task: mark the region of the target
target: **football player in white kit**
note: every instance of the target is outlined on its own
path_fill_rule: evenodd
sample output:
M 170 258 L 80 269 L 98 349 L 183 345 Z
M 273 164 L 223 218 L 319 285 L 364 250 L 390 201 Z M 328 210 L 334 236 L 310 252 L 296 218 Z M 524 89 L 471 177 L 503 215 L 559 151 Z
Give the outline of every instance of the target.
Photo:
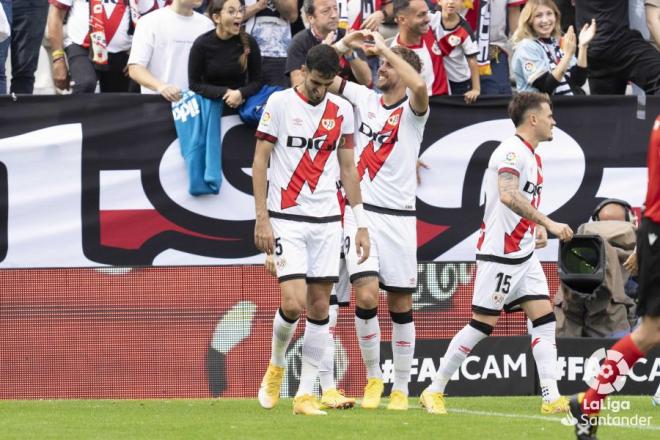
M 355 253 L 352 238 L 359 224 L 355 209 L 347 209 L 344 221 L 346 263 L 356 295 L 355 325 L 362 356 L 367 372 L 367 382 L 361 406 L 368 409 L 378 408 L 384 387 L 380 361 L 380 328 L 377 315 L 379 287 L 387 292 L 388 307 L 392 323 L 392 342 L 394 373 L 394 381 L 387 408 L 393 410 L 408 410 L 408 387 L 415 344 L 415 330 L 412 311 L 412 295 L 417 288 L 416 191 L 416 165 L 425 124 L 429 115 L 429 101 L 426 83 L 420 74 L 421 64 L 418 56 L 411 50 L 403 47 L 388 48 L 380 34 L 369 31 L 356 31 L 343 38 L 334 47 L 341 53 L 359 46 L 380 57 L 380 65 L 376 84 L 381 93 L 337 77 L 330 90 L 347 98 L 355 107 L 357 122 L 356 158 L 361 190 L 372 244 L 370 257 L 360 266 Z
M 552 130 L 555 125 L 550 98 L 546 95 L 537 93 L 520 93 L 511 100 L 508 111 L 516 129 L 515 135 L 503 141 L 494 151 L 489 161 L 484 184 L 486 192 L 485 211 L 477 246 L 477 268 L 472 305 L 472 320 L 454 336 L 445 354 L 437 375 L 420 397 L 421 404 L 431 414 L 446 414 L 444 393 L 447 383 L 477 343 L 492 333 L 502 309 L 508 312 L 523 309 L 532 324 L 530 332 L 532 351 L 538 369 L 542 395 L 541 414 L 567 412 L 569 400 L 560 395 L 557 388 L 558 370 L 555 337 L 556 322 L 549 296 L 546 277 L 533 249 L 547 246 L 547 231 L 564 241 L 572 239 L 573 232 L 569 226 L 552 220 L 538 210 L 543 183 L 542 164 L 536 149 L 540 142 L 552 140 Z
M 271 94 L 256 132 L 257 141 L 253 165 L 253 186 L 256 209 L 255 242 L 258 249 L 275 256 L 275 264 L 282 295 L 280 308 L 274 316 L 271 359 L 257 396 L 262 407 L 271 408 L 278 402 L 285 363 L 285 352 L 294 334 L 301 311 L 306 307 L 307 317 L 303 342 L 300 384 L 293 403 L 293 414 L 325 415 L 313 393 L 319 365 L 328 339 L 328 309 L 332 284 L 338 280 L 339 260 L 342 232 L 336 182 L 339 175 L 357 217 L 358 229 L 352 238 L 356 242 L 352 252 L 361 260 L 368 258 L 370 245 L 353 154 L 353 136 L 354 128 L 353 109 L 347 101 L 326 93 L 339 69 L 339 56 L 329 45 L 318 45 L 309 50 L 303 70 L 304 80 L 299 86 Z M 267 182 L 267 170 L 270 159 L 270 174 Z

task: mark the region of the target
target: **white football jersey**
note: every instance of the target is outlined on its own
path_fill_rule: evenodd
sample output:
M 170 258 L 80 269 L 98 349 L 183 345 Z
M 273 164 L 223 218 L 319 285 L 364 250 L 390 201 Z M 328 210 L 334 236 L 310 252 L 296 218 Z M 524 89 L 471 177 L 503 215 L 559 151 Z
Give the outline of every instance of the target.
M 435 30 L 441 23 L 441 13 L 430 13 L 430 29 L 424 34 L 421 37 L 420 43 L 416 45 L 406 45 L 400 39 L 400 34 L 397 34 L 391 43 L 391 47 L 400 46 L 406 47 L 416 53 L 419 57 L 422 63 L 422 69 L 420 73 L 426 82 L 429 96 L 448 95 L 448 84 L 447 77 L 444 65 L 444 58 L 435 34 Z
M 356 117 L 356 152 L 355 157 L 359 176 L 361 180 L 361 192 L 364 203 L 384 208 L 399 210 L 415 210 L 416 194 L 416 162 L 418 157 L 425 124 L 429 116 L 430 108 L 421 116 L 416 115 L 410 106 L 407 95 L 402 101 L 390 106 L 384 106 L 382 99 L 382 95 L 364 86 L 345 81 L 343 85 L 342 95 L 355 105 Z
M 517 135 L 503 141 L 495 150 L 491 156 L 485 176 L 485 186 L 486 196 L 484 217 L 477 246 L 477 255 L 487 255 L 507 259 L 516 259 L 530 255 L 535 250 L 535 228 L 536 224 L 522 217 L 515 213 L 501 202 L 499 196 L 498 178 L 499 174 L 505 172 L 514 174 L 519 177 L 519 188 L 522 194 L 538 209 L 543 181 L 541 159 L 534 151 L 533 147 Z
M 321 219 L 340 215 L 336 184 L 339 168 L 337 153 L 341 138 L 345 135 L 345 147 L 353 147 L 354 122 L 353 109 L 347 101 L 329 93 L 318 105 L 311 105 L 301 93 L 293 87 L 273 94 L 269 97 L 255 135 L 275 144 L 270 160 L 269 187 L 267 205 L 269 211 L 285 215 L 312 217 Z

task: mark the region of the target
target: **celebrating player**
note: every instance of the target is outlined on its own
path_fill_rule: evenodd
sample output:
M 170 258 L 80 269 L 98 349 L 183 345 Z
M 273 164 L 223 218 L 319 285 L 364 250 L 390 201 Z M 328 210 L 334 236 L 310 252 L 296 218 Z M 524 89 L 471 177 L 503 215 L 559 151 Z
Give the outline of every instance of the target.
M 405 411 L 408 407 L 408 387 L 415 344 L 415 330 L 412 311 L 412 295 L 417 285 L 417 252 L 415 207 L 416 197 L 416 164 L 425 125 L 429 115 L 429 100 L 425 81 L 420 74 L 421 62 L 414 52 L 404 47 L 388 48 L 380 34 L 367 31 L 356 31 L 343 38 L 334 47 L 341 53 L 356 47 L 364 47 L 368 53 L 380 56 L 377 85 L 382 94 L 337 77 L 331 87 L 332 92 L 340 93 L 356 107 L 358 133 L 356 146 L 358 150 L 357 165 L 367 222 L 372 240 L 371 256 L 361 265 L 355 253 L 352 238 L 360 226 L 361 208 L 347 209 L 344 222 L 346 263 L 356 295 L 355 325 L 362 357 L 367 371 L 367 383 L 361 404 L 363 408 L 375 408 L 379 406 L 384 387 L 380 365 L 380 328 L 377 316 L 379 286 L 387 292 L 388 306 L 393 327 L 392 340 L 394 371 L 394 382 L 387 409 Z M 350 192 L 347 199 L 353 202 Z
M 568 399 L 559 395 L 557 384 L 557 350 L 555 344 L 555 318 L 549 298 L 547 280 L 533 249 L 547 246 L 547 231 L 564 241 L 572 239 L 573 232 L 568 225 L 554 222 L 538 210 L 543 182 L 541 159 L 535 151 L 540 142 L 552 140 L 552 130 L 555 125 L 550 101 L 547 95 L 535 93 L 519 93 L 509 103 L 509 114 L 516 128 L 515 136 L 503 141 L 494 151 L 489 161 L 485 177 L 486 199 L 485 213 L 477 246 L 477 270 L 472 303 L 472 320 L 454 336 L 441 363 L 439 371 L 432 383 L 420 396 L 421 403 L 431 414 L 446 414 L 444 391 L 449 380 L 478 342 L 490 335 L 496 324 L 502 308 L 508 312 L 522 309 L 531 321 L 532 352 L 538 369 L 542 394 L 541 413 L 546 414 L 568 411 Z
M 344 99 L 326 93 L 339 69 L 339 57 L 329 45 L 318 45 L 309 50 L 303 70 L 304 80 L 298 86 L 270 95 L 256 133 L 257 141 L 253 167 L 253 183 L 256 211 L 255 242 L 257 247 L 268 254 L 275 254 L 275 264 L 282 294 L 281 305 L 275 316 L 273 327 L 271 359 L 258 393 L 259 402 L 263 408 L 271 408 L 277 403 L 285 364 L 284 355 L 294 333 L 302 309 L 306 306 L 307 316 L 303 342 L 300 384 L 293 405 L 294 414 L 325 415 L 312 393 L 328 338 L 328 307 L 332 283 L 338 281 L 339 253 L 342 237 L 336 180 L 339 175 L 354 210 L 361 213 L 362 205 L 359 184 L 353 157 L 353 136 L 354 128 L 353 109 Z M 352 239 L 356 245 L 351 250 L 360 262 L 369 257 L 369 239 L 364 214 L 356 219 L 358 228 Z M 271 164 L 269 186 L 266 178 L 269 159 Z

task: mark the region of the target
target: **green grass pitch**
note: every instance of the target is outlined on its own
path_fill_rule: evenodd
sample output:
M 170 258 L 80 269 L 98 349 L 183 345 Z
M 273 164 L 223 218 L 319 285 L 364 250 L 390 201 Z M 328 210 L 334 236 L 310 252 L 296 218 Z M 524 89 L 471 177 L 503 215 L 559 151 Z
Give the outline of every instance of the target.
M 274 410 L 262 410 L 255 399 L 143 400 L 84 400 L 0 401 L 0 439 L 64 439 L 68 440 L 87 439 L 302 439 L 310 440 L 331 439 L 474 439 L 478 440 L 549 439 L 574 439 L 573 428 L 562 425 L 560 416 L 540 416 L 540 401 L 539 397 L 448 397 L 447 402 L 450 413 L 445 416 L 432 416 L 421 409 L 417 399 L 410 399 L 410 410 L 402 412 L 386 411 L 384 398 L 380 410 L 363 410 L 357 407 L 351 410 L 331 411 L 324 417 L 293 416 L 291 412 L 291 399 L 282 399 Z M 660 407 L 653 407 L 649 396 L 636 397 L 616 396 L 611 401 L 628 401 L 630 408 L 615 413 L 608 411 L 602 413 L 623 417 L 651 417 L 649 427 L 602 426 L 599 430 L 599 439 L 623 439 L 627 440 L 660 438 Z

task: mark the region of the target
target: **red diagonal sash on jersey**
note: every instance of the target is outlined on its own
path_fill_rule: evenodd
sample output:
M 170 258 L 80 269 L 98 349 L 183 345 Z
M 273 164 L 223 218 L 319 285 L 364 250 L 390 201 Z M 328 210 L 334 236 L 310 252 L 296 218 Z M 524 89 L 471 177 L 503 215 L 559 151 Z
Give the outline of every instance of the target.
M 443 36 L 438 42 L 441 51 L 443 56 L 447 56 L 452 52 L 454 48 L 460 46 L 466 39 L 469 35 L 466 29 L 461 26 L 459 26 L 456 30 L 450 33 Z
M 100 33 L 104 35 L 103 44 L 107 45 L 111 41 L 115 34 L 121 23 L 127 7 L 126 3 L 122 0 L 117 3 L 113 9 L 110 17 L 107 17 L 103 3 L 101 2 L 90 1 L 90 32 L 87 34 L 83 43 L 83 47 L 89 47 L 91 41 L 90 34 L 95 33 Z
M 368 170 L 370 179 L 373 181 L 379 171 L 390 154 L 398 138 L 398 132 L 401 120 L 401 116 L 403 111 L 403 107 L 399 107 L 389 115 L 384 126 L 377 135 L 378 139 L 387 136 L 382 142 L 382 146 L 375 152 L 374 141 L 372 138 L 361 154 L 357 167 L 360 179 L 362 179 L 366 170 Z
M 298 205 L 296 201 L 305 182 L 307 183 L 310 188 L 311 192 L 314 192 L 327 161 L 330 156 L 338 145 L 338 142 L 341 135 L 341 128 L 343 120 L 343 116 L 338 115 L 339 107 L 331 101 L 327 101 L 325 110 L 312 139 L 324 139 L 322 144 L 319 148 L 313 160 L 308 149 L 305 150 L 301 159 L 294 172 L 286 189 L 281 188 L 281 210 Z
M 504 247 L 505 245 L 504 253 L 506 254 L 515 252 L 520 250 L 520 243 L 525 234 L 529 230 L 533 235 L 536 224 L 533 222 L 525 218 L 521 218 L 521 219 L 514 229 L 511 234 L 505 234 Z M 535 154 L 535 158 L 537 163 L 537 188 L 541 187 L 543 182 L 541 157 Z M 540 204 L 540 190 L 538 190 L 532 199 L 531 203 L 534 208 L 538 208 Z
M 520 243 L 525 234 L 528 230 L 532 231 L 536 224 L 525 218 L 521 218 L 521 219 L 514 229 L 511 234 L 505 233 L 504 248 L 505 246 L 504 253 L 507 254 L 512 253 L 520 250 Z

